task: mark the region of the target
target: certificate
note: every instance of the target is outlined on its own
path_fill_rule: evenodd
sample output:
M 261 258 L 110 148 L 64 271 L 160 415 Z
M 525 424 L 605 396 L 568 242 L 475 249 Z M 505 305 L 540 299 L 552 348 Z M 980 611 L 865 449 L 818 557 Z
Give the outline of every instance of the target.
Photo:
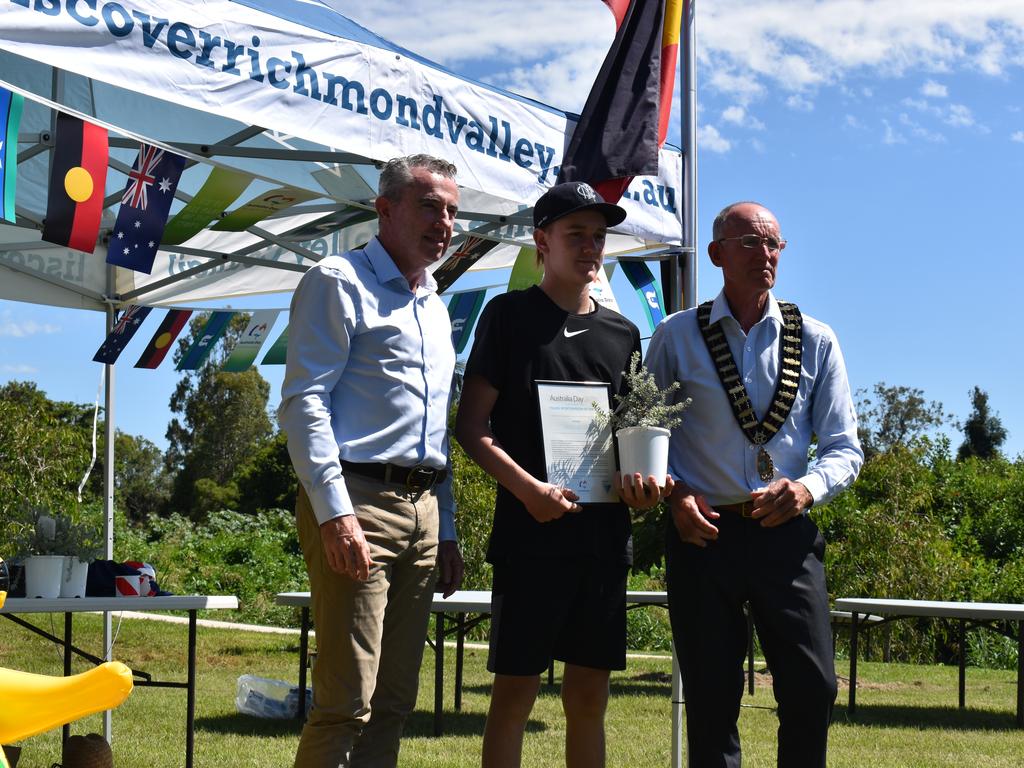
M 579 496 L 578 504 L 618 502 L 613 482 L 615 470 L 614 451 L 609 424 L 600 427 L 594 407 L 594 402 L 607 412 L 610 408 L 610 385 L 606 383 L 537 381 L 541 428 L 547 479 L 551 484 L 572 490 Z

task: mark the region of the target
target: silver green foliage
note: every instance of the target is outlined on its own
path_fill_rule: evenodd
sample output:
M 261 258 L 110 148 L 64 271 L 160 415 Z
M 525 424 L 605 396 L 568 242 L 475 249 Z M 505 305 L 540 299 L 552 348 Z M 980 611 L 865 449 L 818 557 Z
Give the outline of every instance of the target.
M 672 403 L 674 393 L 680 388 L 679 382 L 674 382 L 664 390 L 659 388 L 653 374 L 642 364 L 640 352 L 633 352 L 628 370 L 624 371 L 626 394 L 613 396 L 617 404 L 610 414 L 597 404 L 593 403 L 601 427 L 609 423 L 613 431 L 631 427 L 656 427 L 671 429 L 682 423 L 682 413 L 693 403 L 691 398 Z

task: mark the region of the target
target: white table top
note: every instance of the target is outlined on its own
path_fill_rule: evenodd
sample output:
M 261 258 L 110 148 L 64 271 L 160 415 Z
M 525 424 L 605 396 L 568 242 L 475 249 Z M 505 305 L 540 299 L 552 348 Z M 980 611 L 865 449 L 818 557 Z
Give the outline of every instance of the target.
M 233 596 L 177 595 L 145 597 L 96 597 L 74 598 L 8 598 L 0 612 L 10 614 L 121 611 L 163 611 L 213 609 L 237 609 L 239 600 Z
M 842 598 L 836 600 L 836 609 L 852 612 L 890 615 L 987 620 L 1024 620 L 1024 604 L 987 603 L 975 602 L 937 601 L 869 598 Z
M 432 603 L 432 611 L 454 613 L 467 612 L 491 612 L 491 591 L 459 590 L 446 599 L 439 593 L 435 594 Z M 667 604 L 667 592 L 628 591 L 626 603 L 663 605 Z M 289 592 L 277 594 L 275 601 L 277 605 L 300 607 L 308 607 L 310 603 L 310 592 Z

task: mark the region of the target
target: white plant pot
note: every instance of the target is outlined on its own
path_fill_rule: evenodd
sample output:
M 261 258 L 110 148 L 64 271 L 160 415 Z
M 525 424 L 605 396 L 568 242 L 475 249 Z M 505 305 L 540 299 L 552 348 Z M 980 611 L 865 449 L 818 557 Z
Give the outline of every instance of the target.
M 620 470 L 623 477 L 639 472 L 645 480 L 650 476 L 654 476 L 662 483 L 667 474 L 668 455 L 670 431 L 664 428 L 652 427 L 630 427 L 616 431 L 616 437 L 618 444 Z
M 61 555 L 34 555 L 25 560 L 25 574 L 26 598 L 56 598 L 60 596 L 63 575 L 65 556 Z
M 81 561 L 77 556 L 69 556 L 65 558 L 60 594 L 60 598 L 85 598 L 89 563 Z

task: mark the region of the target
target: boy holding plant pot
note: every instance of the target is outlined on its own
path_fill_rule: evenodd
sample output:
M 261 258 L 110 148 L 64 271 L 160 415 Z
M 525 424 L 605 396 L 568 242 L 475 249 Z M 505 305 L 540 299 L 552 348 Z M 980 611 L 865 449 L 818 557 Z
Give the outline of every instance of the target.
M 567 722 L 566 741 L 567 763 L 576 766 L 604 766 L 604 721 L 610 669 L 625 669 L 625 592 L 632 551 L 628 506 L 648 509 L 671 491 L 671 479 L 626 477 L 620 502 L 582 505 L 574 491 L 547 482 L 536 381 L 607 382 L 614 393 L 622 393 L 623 373 L 641 342 L 635 324 L 593 300 L 589 290 L 601 271 L 607 230 L 625 219 L 624 209 L 604 201 L 587 183 L 559 183 L 538 200 L 534 210 L 534 240 L 545 273 L 539 286 L 498 296 L 488 304 L 480 320 L 469 361 L 457 419 L 456 434 L 467 453 L 500 483 L 487 558 L 493 566 L 492 618 L 488 668 L 495 676 L 484 738 L 483 767 L 519 766 L 526 723 L 539 689 L 541 674 L 555 658 L 565 662 L 562 699 Z

